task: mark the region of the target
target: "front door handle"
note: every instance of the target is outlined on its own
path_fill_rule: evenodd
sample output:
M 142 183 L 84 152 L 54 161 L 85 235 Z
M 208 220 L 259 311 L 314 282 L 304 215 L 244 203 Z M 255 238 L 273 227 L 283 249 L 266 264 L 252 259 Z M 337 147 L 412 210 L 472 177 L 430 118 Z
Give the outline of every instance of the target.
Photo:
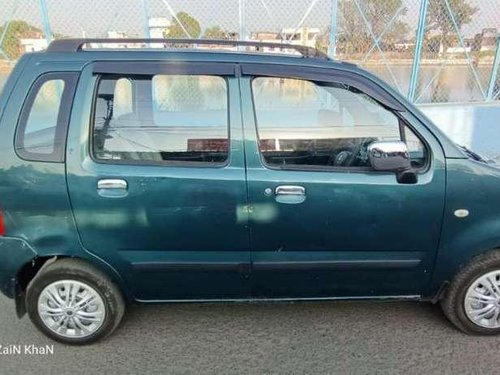
M 282 185 L 275 188 L 275 198 L 278 203 L 292 204 L 296 204 L 304 202 L 306 198 L 306 193 L 305 188 L 301 186 L 289 185 Z
M 305 188 L 301 186 L 283 185 L 281 186 L 276 187 L 275 191 L 275 195 L 305 195 Z
M 128 184 L 126 180 L 120 179 L 102 179 L 97 181 L 97 191 L 100 196 L 107 198 L 120 198 L 124 197 L 128 195 Z

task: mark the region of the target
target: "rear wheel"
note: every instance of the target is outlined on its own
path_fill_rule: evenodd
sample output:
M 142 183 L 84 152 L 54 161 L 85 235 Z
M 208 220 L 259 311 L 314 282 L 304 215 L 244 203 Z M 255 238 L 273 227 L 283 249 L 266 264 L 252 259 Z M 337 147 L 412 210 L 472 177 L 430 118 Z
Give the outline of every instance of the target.
M 121 292 L 105 274 L 97 270 L 80 260 L 72 259 L 61 259 L 42 269 L 31 282 L 27 289 L 26 300 L 27 310 L 31 320 L 39 330 L 48 336 L 58 341 L 69 344 L 90 344 L 112 333 L 120 322 L 123 315 L 125 306 Z
M 493 251 L 474 258 L 472 262 L 463 269 L 456 275 L 443 299 L 440 303 L 445 314 L 451 322 L 464 332 L 471 334 L 476 334 L 491 335 L 500 333 L 500 251 Z

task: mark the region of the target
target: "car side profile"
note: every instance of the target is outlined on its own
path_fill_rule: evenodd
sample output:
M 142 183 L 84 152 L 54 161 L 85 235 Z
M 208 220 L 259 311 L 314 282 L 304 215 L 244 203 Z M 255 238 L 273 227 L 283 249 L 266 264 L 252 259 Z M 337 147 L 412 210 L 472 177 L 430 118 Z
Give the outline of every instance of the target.
M 500 328 L 500 170 L 464 147 L 456 145 L 408 101 L 381 80 L 354 65 L 332 60 L 313 49 L 299 46 L 251 42 L 192 40 L 119 40 L 133 45 L 130 49 L 105 48 L 112 40 L 69 39 L 53 41 L 46 51 L 22 56 L 5 84 L 0 101 L 0 290 L 14 301 L 19 318 L 27 313 L 35 326 L 52 339 L 69 344 L 90 344 L 114 332 L 129 303 L 208 301 L 376 299 L 438 301 L 449 320 L 466 334 L 499 334 Z M 239 47 L 236 52 L 219 48 L 227 45 Z

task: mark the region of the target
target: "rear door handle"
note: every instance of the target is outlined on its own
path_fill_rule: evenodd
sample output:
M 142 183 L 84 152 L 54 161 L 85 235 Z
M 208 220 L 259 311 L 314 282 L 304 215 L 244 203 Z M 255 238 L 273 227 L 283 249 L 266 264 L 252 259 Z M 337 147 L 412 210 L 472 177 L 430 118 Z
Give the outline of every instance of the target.
M 128 184 L 126 180 L 120 179 L 102 179 L 97 181 L 97 190 L 98 194 L 102 197 L 109 198 L 122 198 L 128 195 Z
M 301 186 L 289 185 L 282 185 L 275 188 L 275 198 L 278 203 L 291 204 L 298 204 L 304 202 L 306 198 L 305 188 Z
M 98 181 L 97 186 L 98 190 L 105 189 L 127 189 L 128 185 L 126 180 L 121 179 L 102 179 Z

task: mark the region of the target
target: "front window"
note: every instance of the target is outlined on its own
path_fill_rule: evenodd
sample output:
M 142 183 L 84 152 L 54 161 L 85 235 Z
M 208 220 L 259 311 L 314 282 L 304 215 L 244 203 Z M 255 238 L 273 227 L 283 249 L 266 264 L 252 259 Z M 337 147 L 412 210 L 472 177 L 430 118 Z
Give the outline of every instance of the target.
M 413 166 L 419 168 L 425 164 L 425 147 L 417 136 L 402 122 L 400 118 L 367 95 L 355 88 L 344 84 L 320 84 L 298 79 L 268 78 L 260 77 L 254 79 L 252 85 L 259 140 L 259 148 L 265 163 L 272 167 L 289 168 L 328 167 L 351 168 L 370 167 L 367 149 L 370 143 L 381 140 L 402 140 L 406 142 L 410 151 Z

